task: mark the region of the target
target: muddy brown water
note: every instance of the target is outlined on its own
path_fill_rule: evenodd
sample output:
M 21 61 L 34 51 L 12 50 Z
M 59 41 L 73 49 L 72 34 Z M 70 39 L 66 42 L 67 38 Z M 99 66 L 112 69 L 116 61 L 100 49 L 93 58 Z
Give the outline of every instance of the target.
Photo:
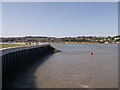
M 62 52 L 57 53 L 50 55 L 47 56 L 42 59 L 37 59 L 37 62 L 35 63 L 21 75 L 14 80 L 11 84 L 10 86 L 12 87 L 21 88 L 117 88 L 118 86 L 118 45 L 116 44 L 78 44 L 58 43 L 52 43 L 51 45 L 56 48 L 62 50 Z M 93 52 L 93 54 L 92 56 L 88 53 Z M 43 62 L 40 61 L 43 60 Z

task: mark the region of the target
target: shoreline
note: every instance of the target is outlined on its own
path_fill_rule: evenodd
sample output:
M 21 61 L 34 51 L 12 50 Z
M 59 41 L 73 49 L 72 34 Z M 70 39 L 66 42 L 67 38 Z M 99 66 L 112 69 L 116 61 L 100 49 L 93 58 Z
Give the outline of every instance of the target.
M 93 42 L 48 42 L 51 43 L 69 43 L 67 44 L 72 43 L 74 43 L 79 44 L 77 43 L 86 44 L 91 44 L 89 43 L 94 44 L 120 44 L 120 43 L 99 43 L 95 42 L 97 43 Z
M 32 44 L 24 45 L 24 44 L 20 46 L 16 46 L 8 47 L 2 47 L 2 44 L 0 44 L 0 50 L 3 50 L 11 48 L 24 47 L 37 46 L 46 44 L 55 43 L 63 43 L 67 44 L 71 43 L 76 44 L 120 44 L 120 42 L 118 43 L 105 43 L 91 42 L 44 42 L 46 43 L 36 44 Z M 14 43 L 8 43 L 12 45 L 12 44 L 16 44 Z M 3 44 L 5 44 L 4 42 Z M 18 45 L 19 45 L 19 44 L 18 43 Z

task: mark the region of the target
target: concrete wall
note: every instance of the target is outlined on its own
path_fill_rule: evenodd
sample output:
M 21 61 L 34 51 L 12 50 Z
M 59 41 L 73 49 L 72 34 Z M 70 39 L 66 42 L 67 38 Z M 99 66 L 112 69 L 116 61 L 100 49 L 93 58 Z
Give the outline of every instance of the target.
M 2 50 L 2 56 L 1 54 L 2 60 L 2 75 L 3 77 L 8 73 L 16 68 L 17 68 L 25 64 L 28 64 L 32 61 L 36 59 L 45 55 L 46 54 L 52 52 L 50 51 L 54 49 L 49 45 L 51 44 L 44 44 L 46 45 L 31 46 L 27 47 L 23 47 L 11 48 Z

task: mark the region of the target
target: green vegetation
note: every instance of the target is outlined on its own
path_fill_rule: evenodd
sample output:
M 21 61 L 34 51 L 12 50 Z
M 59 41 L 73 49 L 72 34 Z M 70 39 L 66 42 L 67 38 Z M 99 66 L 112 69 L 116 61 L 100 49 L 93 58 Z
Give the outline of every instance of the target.
M 0 48 L 4 48 L 13 47 L 26 46 L 30 46 L 34 44 L 28 45 L 30 44 L 21 44 L 9 43 L 2 43 L 4 44 L 0 44 Z

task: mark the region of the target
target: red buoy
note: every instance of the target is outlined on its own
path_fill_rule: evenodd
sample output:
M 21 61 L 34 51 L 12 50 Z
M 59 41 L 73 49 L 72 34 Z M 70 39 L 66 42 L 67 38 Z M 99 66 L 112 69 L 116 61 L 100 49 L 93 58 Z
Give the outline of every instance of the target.
M 93 52 L 90 52 L 90 55 L 93 55 Z

